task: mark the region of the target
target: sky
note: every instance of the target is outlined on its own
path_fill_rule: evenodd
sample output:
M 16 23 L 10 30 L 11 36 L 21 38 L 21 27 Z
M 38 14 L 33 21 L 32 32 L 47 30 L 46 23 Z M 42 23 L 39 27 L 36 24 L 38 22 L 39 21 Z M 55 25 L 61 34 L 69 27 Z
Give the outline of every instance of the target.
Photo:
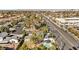
M 75 9 L 79 7 L 79 5 L 78 7 L 79 4 L 78 0 L 0 0 L 0 9 L 71 9 L 75 8 Z

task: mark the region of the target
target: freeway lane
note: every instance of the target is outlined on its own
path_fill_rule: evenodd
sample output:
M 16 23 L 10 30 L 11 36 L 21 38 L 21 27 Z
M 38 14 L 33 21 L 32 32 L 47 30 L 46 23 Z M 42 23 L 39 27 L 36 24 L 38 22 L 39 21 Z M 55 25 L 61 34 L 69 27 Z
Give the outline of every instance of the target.
M 66 41 L 66 45 L 65 48 L 66 46 L 65 50 L 69 49 L 71 46 L 67 41 L 63 40 L 64 38 L 62 36 L 55 27 L 56 26 L 51 25 L 53 24 L 51 23 L 47 20 L 46 19 L 47 24 L 51 27 L 51 31 L 57 36 L 61 36 L 59 37 L 58 37 L 57 41 L 60 49 L 61 49 L 63 45 L 60 44 L 64 42 L 65 43 Z M 54 28 L 54 32 L 53 30 Z
M 74 47 L 72 46 L 77 47 L 79 42 L 76 41 L 73 37 L 63 30 L 60 29 L 62 28 L 60 28 L 53 22 L 52 22 L 50 18 L 46 16 L 43 16 L 47 19 L 44 20 L 49 24 L 50 28 L 51 26 L 53 30 L 54 27 L 60 35 L 61 37 L 61 41 L 62 41 L 66 44 L 66 48 L 63 49 L 68 49 Z

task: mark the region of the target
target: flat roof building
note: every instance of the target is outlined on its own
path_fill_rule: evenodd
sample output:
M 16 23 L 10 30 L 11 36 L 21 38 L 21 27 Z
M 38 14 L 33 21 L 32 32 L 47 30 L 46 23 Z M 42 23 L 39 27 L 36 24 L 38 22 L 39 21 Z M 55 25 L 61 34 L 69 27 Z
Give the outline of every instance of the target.
M 66 27 L 71 26 L 79 27 L 79 18 L 77 17 L 73 17 L 71 18 L 56 18 L 56 23 L 62 27 Z

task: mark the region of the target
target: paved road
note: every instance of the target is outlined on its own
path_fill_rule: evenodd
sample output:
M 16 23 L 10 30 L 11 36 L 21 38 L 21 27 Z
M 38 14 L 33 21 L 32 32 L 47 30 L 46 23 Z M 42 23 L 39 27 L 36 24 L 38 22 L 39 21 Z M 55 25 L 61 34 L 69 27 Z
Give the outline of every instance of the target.
M 56 34 L 55 32 L 55 34 L 60 36 L 57 40 L 61 41 L 61 45 L 63 42 L 63 45 L 62 46 L 64 50 L 68 50 L 69 48 L 76 47 L 79 45 L 79 42 L 75 40 L 72 36 L 65 31 L 60 28 L 52 21 L 50 20 L 52 19 L 46 16 L 44 16 L 45 18 L 46 23 L 47 21 L 48 26 L 52 27 L 50 28 L 53 29 L 58 33 Z M 64 45 L 66 47 L 63 47 Z M 52 30 L 52 31 L 53 31 L 54 30 Z M 62 49 L 62 48 L 61 47 L 61 49 Z

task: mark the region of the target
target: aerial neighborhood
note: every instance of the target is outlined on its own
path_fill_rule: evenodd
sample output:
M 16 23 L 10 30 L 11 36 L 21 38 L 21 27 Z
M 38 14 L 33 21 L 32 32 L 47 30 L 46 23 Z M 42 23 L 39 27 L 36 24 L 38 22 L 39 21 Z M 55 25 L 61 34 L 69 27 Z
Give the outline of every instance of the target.
M 58 49 L 57 43 L 56 43 L 54 39 L 55 39 L 55 37 L 53 33 L 51 33 L 51 32 L 48 28 L 48 27 L 43 19 L 41 15 L 41 13 L 34 11 L 23 11 L 25 12 L 17 11 L 6 11 L 1 14 L 0 15 L 0 20 L 1 18 L 0 23 L 0 49 L 3 50 L 3 49 L 6 50 L 38 50 L 36 49 L 43 50 L 49 50 L 47 49 L 51 50 L 54 49 L 52 50 Z
M 78 50 L 79 48 L 79 11 L 77 10 L 1 10 L 0 13 L 0 50 Z

